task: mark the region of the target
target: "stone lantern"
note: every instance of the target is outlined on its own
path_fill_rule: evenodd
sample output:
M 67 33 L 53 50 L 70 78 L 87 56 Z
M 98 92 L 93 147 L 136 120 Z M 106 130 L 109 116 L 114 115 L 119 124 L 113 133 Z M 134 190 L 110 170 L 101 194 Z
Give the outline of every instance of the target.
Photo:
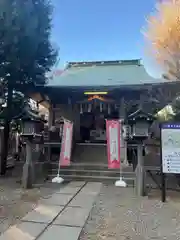
M 149 134 L 149 130 L 151 125 L 154 120 L 155 119 L 153 115 L 150 114 L 145 112 L 141 109 L 138 109 L 137 111 L 129 115 L 127 119 L 128 123 L 128 124 L 130 127 L 130 135 L 131 139 L 135 140 L 142 141 L 148 138 Z
M 42 136 L 41 125 L 42 127 L 42 121 L 38 119 L 27 118 L 23 118 L 22 121 L 22 130 L 21 128 L 22 132 L 21 135 L 24 139 L 28 140 L 27 139 L 35 141 L 39 140 Z
M 128 124 L 130 127 L 130 135 L 131 139 L 136 141 L 137 147 L 137 161 L 135 165 L 136 179 L 135 186 L 137 195 L 140 196 L 144 196 L 145 192 L 145 179 L 144 160 L 143 156 L 144 146 L 143 141 L 149 138 L 149 130 L 151 125 L 154 120 L 154 116 L 148 113 L 147 113 L 141 109 L 138 109 L 137 111 L 129 115 L 127 119 Z
M 24 188 L 31 188 L 34 182 L 34 164 L 32 160 L 33 144 L 42 142 L 43 138 L 43 134 L 42 133 L 44 124 L 44 120 L 42 120 L 40 116 L 35 112 L 29 109 L 25 109 L 22 114 L 21 118 L 22 126 L 22 131 L 21 135 L 24 140 L 26 143 L 26 160 L 23 168 L 23 172 L 22 183 Z
M 62 117 L 58 119 L 57 118 L 56 122 L 55 122 L 59 130 L 59 136 L 61 140 L 62 138 L 63 133 L 64 121 L 65 119 Z

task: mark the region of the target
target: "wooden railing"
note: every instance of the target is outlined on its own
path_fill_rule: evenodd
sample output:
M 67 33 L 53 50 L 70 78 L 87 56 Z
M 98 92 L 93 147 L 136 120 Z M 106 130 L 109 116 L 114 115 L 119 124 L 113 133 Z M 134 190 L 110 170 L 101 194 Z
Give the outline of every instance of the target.
M 161 189 L 161 163 L 160 146 L 160 142 L 155 141 L 151 140 L 150 142 L 150 140 L 145 143 L 145 149 L 146 153 L 144 159 L 144 170 L 146 173 L 146 177 L 145 181 L 146 183 L 146 187 L 148 184 L 151 188 L 153 187 Z M 177 174 L 166 174 L 166 178 L 167 188 L 170 189 L 176 190 L 180 190 L 180 176 Z

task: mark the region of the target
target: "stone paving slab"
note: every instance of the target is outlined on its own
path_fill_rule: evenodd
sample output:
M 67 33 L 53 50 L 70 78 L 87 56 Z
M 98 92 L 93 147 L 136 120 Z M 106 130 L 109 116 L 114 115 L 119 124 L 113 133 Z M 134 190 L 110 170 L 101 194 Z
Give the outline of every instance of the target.
M 73 187 L 83 187 L 81 186 L 85 185 L 86 182 L 84 181 L 73 181 L 69 183 L 68 186 Z
M 103 184 L 99 183 L 93 182 L 95 183 L 87 183 L 82 189 L 73 199 L 69 204 L 68 206 L 75 207 L 79 207 L 86 208 L 90 209 L 92 206 L 95 200 L 96 195 L 98 194 L 102 185 Z
M 68 207 L 56 218 L 56 220 L 52 223 L 55 225 L 66 225 L 76 227 L 83 227 L 89 215 L 89 209 L 84 208 Z
M 34 223 L 28 222 L 24 222 L 18 225 L 15 225 L 9 228 L 5 233 L 0 236 L 0 240 L 35 240 L 46 227 L 46 224 Z
M 64 206 L 73 198 L 74 194 L 55 194 L 57 193 L 53 194 L 50 198 L 46 199 L 42 199 L 40 200 L 40 204 L 49 205 Z
M 82 228 L 78 227 L 74 227 L 60 226 L 52 225 L 46 229 L 48 230 L 43 231 L 45 232 L 37 239 L 40 240 L 73 240 L 78 240 Z
M 87 183 L 85 187 L 80 191 L 80 194 L 97 195 L 99 193 L 102 185 L 101 183 Z
M 86 195 L 92 196 L 90 195 L 95 196 L 97 195 L 99 191 L 98 192 L 96 191 L 91 190 L 87 189 L 83 189 L 80 191 L 80 194 L 81 196 Z
M 87 195 L 79 193 L 79 194 L 75 196 L 71 202 L 70 202 L 68 206 L 71 207 L 77 207 L 91 209 L 93 204 L 95 200 L 95 196 L 93 195 Z
M 68 194 L 72 195 L 77 193 L 81 188 L 82 187 L 78 187 L 74 186 L 76 187 L 71 186 L 67 186 L 63 188 L 56 192 L 56 194 Z
M 56 192 L 52 195 L 47 196 L 38 201 L 38 204 L 36 208 L 30 212 L 22 219 L 20 224 L 16 225 L 9 229 L 2 235 L 0 236 L 0 240 L 38 240 L 44 240 L 52 238 L 55 240 L 60 238 L 70 240 L 77 240 L 84 225 L 88 217 L 96 196 L 99 192 L 100 185 L 99 183 L 85 184 L 85 182 L 72 182 L 63 188 L 58 187 Z M 53 221 L 57 216 L 57 218 L 53 223 Z M 45 230 L 46 226 L 49 229 Z M 40 237 L 37 238 L 40 234 Z
M 63 206 L 59 206 L 41 205 L 37 205 L 39 206 L 32 211 L 27 214 L 22 220 L 23 221 L 33 222 L 40 223 L 47 223 L 47 224 L 51 222 L 60 212 L 63 208 Z
M 100 191 L 100 189 L 102 185 L 102 183 L 98 182 L 88 182 L 85 186 L 86 189 L 90 189 L 96 191 Z

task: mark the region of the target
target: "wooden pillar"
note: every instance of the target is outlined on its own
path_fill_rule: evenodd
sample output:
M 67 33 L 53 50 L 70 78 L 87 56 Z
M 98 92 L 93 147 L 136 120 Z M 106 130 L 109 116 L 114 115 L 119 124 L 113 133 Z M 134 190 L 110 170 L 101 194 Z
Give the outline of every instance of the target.
M 74 136 L 75 134 L 74 138 L 76 142 L 76 139 L 78 142 L 81 138 L 80 137 L 80 112 L 77 104 L 74 104 L 73 107 L 73 115 L 74 131 Z
M 127 161 L 127 142 L 123 139 L 122 134 L 121 132 L 121 144 L 120 148 L 121 146 L 121 152 L 120 150 L 121 154 L 121 159 L 123 159 L 123 161 L 126 165 Z M 124 97 L 122 97 L 120 102 L 119 117 L 120 119 L 125 120 L 125 116 L 126 114 Z
M 122 97 L 120 101 L 120 105 L 119 114 L 120 119 L 124 119 L 125 117 L 125 104 L 124 97 Z

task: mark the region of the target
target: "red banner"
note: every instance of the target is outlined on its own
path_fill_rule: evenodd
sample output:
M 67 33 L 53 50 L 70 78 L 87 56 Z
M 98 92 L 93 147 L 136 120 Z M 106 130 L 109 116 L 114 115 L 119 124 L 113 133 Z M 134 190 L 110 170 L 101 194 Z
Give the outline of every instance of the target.
M 119 120 L 107 120 L 106 123 L 107 145 L 108 165 L 108 168 L 113 169 L 119 169 L 120 167 L 120 124 Z
M 61 146 L 60 159 L 60 166 L 69 166 L 70 164 L 71 156 L 72 142 L 73 128 L 73 124 L 71 122 L 67 121 L 65 121 L 64 124 L 63 129 L 63 133 Z

